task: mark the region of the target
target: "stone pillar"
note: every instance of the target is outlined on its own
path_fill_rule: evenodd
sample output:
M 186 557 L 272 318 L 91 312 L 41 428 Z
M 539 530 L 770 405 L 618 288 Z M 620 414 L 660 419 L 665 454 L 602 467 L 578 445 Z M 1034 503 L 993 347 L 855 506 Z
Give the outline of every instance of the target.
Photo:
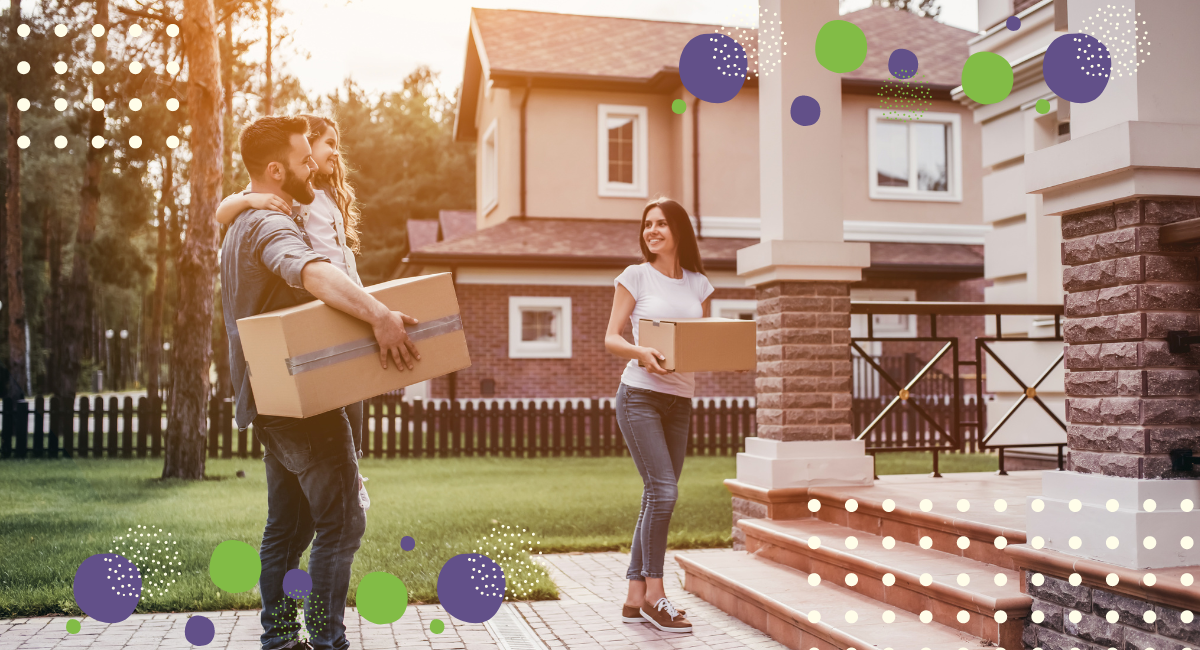
M 1200 564 L 1200 547 L 1189 543 L 1198 519 L 1192 508 L 1200 502 L 1200 471 L 1173 472 L 1167 452 L 1178 447 L 1200 451 L 1200 373 L 1200 348 L 1188 354 L 1169 354 L 1165 338 L 1168 329 L 1196 330 L 1200 299 L 1196 256 L 1200 246 L 1161 246 L 1158 233 L 1164 224 L 1199 218 L 1200 170 L 1200 118 L 1192 101 L 1200 86 L 1200 69 L 1180 62 L 1200 59 L 1200 44 L 1184 26 L 1200 24 L 1200 3 L 1183 0 L 1126 0 L 1148 29 L 1154 49 L 1136 74 L 1112 79 L 1099 100 L 1071 106 L 1072 140 L 1031 154 L 1026 164 L 1026 189 L 1042 196 L 1046 213 L 1062 215 L 1063 284 L 1067 319 L 1064 325 L 1068 431 L 1071 471 L 1045 473 L 1042 498 L 1030 498 L 1027 532 L 1035 547 L 1040 539 L 1048 549 L 1128 568 L 1155 569 Z M 1102 4 L 1097 0 L 1067 0 L 1069 30 L 1076 33 Z
M 843 242 L 841 155 L 842 146 L 841 77 L 819 65 L 811 45 L 825 22 L 839 18 L 837 0 L 760 0 L 760 20 L 781 21 L 785 40 L 796 44 L 776 58 L 772 71 L 759 77 L 761 243 L 738 252 L 738 274 L 758 291 L 758 437 L 747 439 L 745 452 L 738 455 L 736 480 L 726 481 L 734 495 L 734 521 L 743 516 L 763 516 L 762 512 L 797 512 L 796 504 L 806 500 L 803 488 L 813 485 L 870 484 L 873 477 L 872 458 L 866 455 L 864 443 L 852 440 L 850 412 L 849 284 L 861 280 L 861 270 L 870 264 L 869 244 Z M 820 121 L 805 128 L 790 119 L 790 105 L 800 94 L 817 98 L 821 107 Z

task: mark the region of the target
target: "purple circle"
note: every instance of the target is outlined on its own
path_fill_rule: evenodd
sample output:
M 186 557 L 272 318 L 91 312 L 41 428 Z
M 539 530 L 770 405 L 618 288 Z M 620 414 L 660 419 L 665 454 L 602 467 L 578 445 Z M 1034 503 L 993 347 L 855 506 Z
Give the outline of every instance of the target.
M 117 623 L 131 616 L 139 601 L 142 589 L 142 581 L 139 570 L 130 560 L 118 554 L 97 554 L 89 557 L 79 566 L 74 577 L 73 590 L 76 602 L 80 609 L 89 616 L 105 623 Z
M 681 53 L 679 60 L 679 72 L 682 83 L 689 92 L 704 101 L 712 103 L 724 103 L 735 97 L 741 89 L 745 81 L 748 65 L 748 60 L 744 49 L 737 41 L 723 34 L 711 33 L 696 36 L 690 40 Z
M 790 110 L 791 119 L 796 123 L 802 126 L 809 126 L 815 124 L 819 119 L 821 110 L 819 102 L 814 98 L 810 96 L 798 96 L 793 100 Z
M 889 57 L 889 72 L 895 77 L 899 79 L 909 79 L 915 75 L 919 65 L 917 56 L 912 51 L 905 49 L 895 49 Z
M 403 536 L 400 545 L 403 551 L 412 551 L 415 547 L 415 539 L 410 536 Z
M 455 618 L 470 623 L 483 623 L 495 615 L 503 602 L 506 583 L 502 568 L 491 559 L 483 555 L 471 553 L 456 555 L 444 564 L 439 574 L 437 586 L 439 600 L 447 612 Z
M 1048 47 L 1043 59 L 1043 75 L 1048 86 L 1056 95 L 1072 103 L 1088 103 L 1099 97 L 1105 89 L 1110 78 L 1112 62 L 1109 52 L 1104 44 L 1088 34 L 1069 33 L 1058 37 Z
M 185 638 L 190 644 L 201 646 L 209 644 L 213 639 L 215 635 L 215 627 L 211 620 L 202 615 L 194 615 L 189 617 L 185 625 Z
M 306 571 L 297 568 L 288 571 L 285 575 L 283 582 L 283 588 L 287 596 L 294 599 L 301 600 L 307 597 L 312 589 L 312 578 Z
M 1021 20 L 1016 16 L 1010 16 L 1006 21 L 1006 27 L 1011 31 L 1016 31 L 1020 29 L 1021 25 Z

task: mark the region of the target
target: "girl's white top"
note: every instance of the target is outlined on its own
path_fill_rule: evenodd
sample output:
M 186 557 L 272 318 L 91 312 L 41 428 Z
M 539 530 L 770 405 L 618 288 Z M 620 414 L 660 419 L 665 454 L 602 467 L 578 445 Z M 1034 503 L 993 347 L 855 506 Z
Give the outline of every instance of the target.
M 299 209 L 302 220 L 314 251 L 329 258 L 334 265 L 361 286 L 361 281 L 357 273 L 355 258 L 346 241 L 343 217 L 335 202 L 326 192 L 316 189 L 314 201 L 308 205 L 294 204 L 294 210 Z
M 640 319 L 699 318 L 703 316 L 703 302 L 715 291 L 705 274 L 684 270 L 682 279 L 674 279 L 662 274 L 649 263 L 628 266 L 614 281 L 614 285 L 624 286 L 631 294 L 636 302 L 630 318 L 633 331 L 634 343 L 638 344 Z M 655 375 L 638 366 L 638 359 L 631 359 L 622 373 L 622 383 L 630 386 L 688 398 L 693 397 L 695 384 L 694 373 L 674 372 L 667 375 Z

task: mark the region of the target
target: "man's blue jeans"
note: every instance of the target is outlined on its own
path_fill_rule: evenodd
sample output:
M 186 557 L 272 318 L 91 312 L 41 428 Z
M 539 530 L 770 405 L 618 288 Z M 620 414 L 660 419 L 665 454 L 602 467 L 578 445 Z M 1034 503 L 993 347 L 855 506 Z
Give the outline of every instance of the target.
M 312 646 L 318 650 L 346 650 L 349 646 L 343 621 L 353 559 L 365 530 L 366 518 L 358 500 L 358 468 L 353 436 L 344 409 L 339 409 L 301 420 L 260 415 L 253 421 L 266 451 L 264 456 L 268 489 L 268 518 L 260 551 L 262 569 L 260 584 L 263 605 L 261 646 L 267 650 L 281 647 L 297 636 L 296 602 L 284 593 L 283 580 L 287 571 L 298 568 L 301 555 L 312 542 L 308 568 L 313 584 L 304 615 Z
M 663 578 L 669 524 L 678 495 L 677 483 L 682 471 L 687 445 L 692 406 L 691 399 L 620 384 L 616 398 L 617 421 L 644 484 L 641 506 L 631 545 L 631 560 L 626 579 Z

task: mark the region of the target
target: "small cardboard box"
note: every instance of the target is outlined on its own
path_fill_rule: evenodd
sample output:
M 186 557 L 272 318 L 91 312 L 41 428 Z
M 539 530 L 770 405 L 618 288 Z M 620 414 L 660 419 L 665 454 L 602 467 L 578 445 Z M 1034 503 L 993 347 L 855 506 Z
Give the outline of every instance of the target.
M 395 280 L 364 289 L 391 309 L 404 312 L 420 322 L 406 327 L 422 357 L 411 370 L 398 368 L 390 357 L 386 371 L 381 367 L 372 328 L 366 323 L 317 301 L 237 320 L 238 329 L 258 413 L 302 419 L 471 366 L 451 274 L 445 273 Z
M 681 372 L 727 371 L 752 370 L 756 369 L 756 326 L 754 321 L 722 318 L 698 318 L 694 319 L 640 319 L 639 324 L 639 345 L 656 349 L 667 359 L 659 363 L 667 370 Z

